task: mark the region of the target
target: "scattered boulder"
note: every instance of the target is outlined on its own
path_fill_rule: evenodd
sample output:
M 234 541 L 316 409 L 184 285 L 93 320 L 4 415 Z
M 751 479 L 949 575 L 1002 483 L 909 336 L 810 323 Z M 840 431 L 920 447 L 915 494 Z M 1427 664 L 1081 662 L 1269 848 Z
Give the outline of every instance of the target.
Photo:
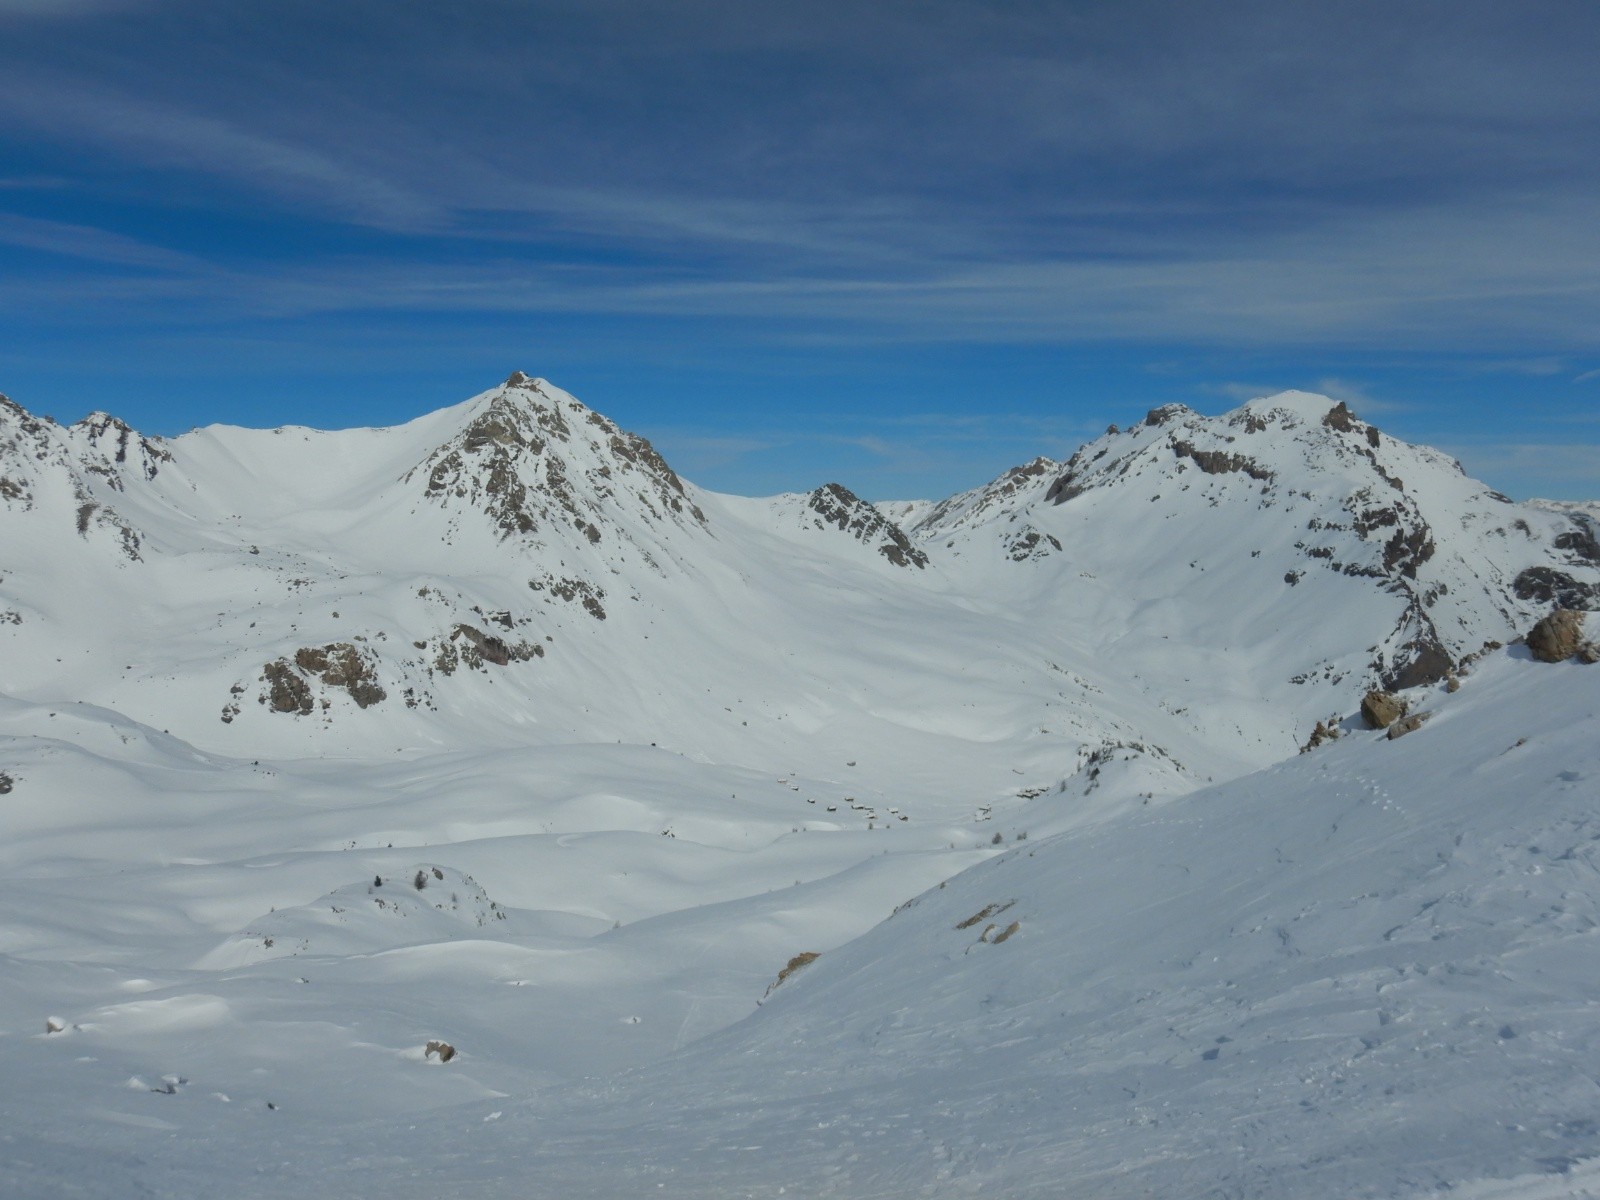
M 431 1040 L 426 1043 L 425 1052 L 425 1059 L 431 1059 L 437 1057 L 440 1063 L 449 1063 L 457 1054 L 456 1048 L 449 1043 L 441 1040 Z
M 0 772 L 0 795 L 8 794 L 13 790 L 15 781 L 12 776 L 4 772 Z
M 1368 691 L 1361 701 L 1361 713 L 1368 726 L 1373 729 L 1387 729 L 1406 714 L 1408 705 L 1404 699 L 1390 692 L 1374 689 Z
M 789 976 L 818 959 L 820 955 L 816 952 L 803 952 L 791 958 L 784 968 L 780 970 L 774 983 L 769 986 L 765 994 L 768 995 L 785 981 Z
M 488 666 L 505 666 L 545 655 L 543 644 L 524 642 L 511 643 L 469 624 L 457 623 L 448 638 L 441 638 L 433 665 L 434 669 L 445 675 L 452 675 L 458 667 L 487 671 Z
M 1318 721 L 1306 743 L 1301 747 L 1299 753 L 1303 754 L 1311 751 L 1330 741 L 1336 740 L 1342 736 L 1342 730 L 1339 716 L 1335 715 L 1330 717 L 1325 721 Z
M 1583 644 L 1583 623 L 1584 613 L 1573 609 L 1558 608 L 1538 622 L 1526 636 L 1526 643 L 1534 658 L 1541 662 L 1552 663 L 1564 662 L 1578 654 Z
M 1418 712 L 1401 717 L 1388 726 L 1387 733 L 1388 740 L 1394 740 L 1404 736 L 1420 728 L 1432 714 L 1428 712 Z
M 1393 668 L 1384 675 L 1383 682 L 1390 689 L 1396 691 L 1437 683 L 1447 678 L 1454 665 L 1450 655 L 1432 633 L 1424 632 L 1407 643 L 1397 657 Z

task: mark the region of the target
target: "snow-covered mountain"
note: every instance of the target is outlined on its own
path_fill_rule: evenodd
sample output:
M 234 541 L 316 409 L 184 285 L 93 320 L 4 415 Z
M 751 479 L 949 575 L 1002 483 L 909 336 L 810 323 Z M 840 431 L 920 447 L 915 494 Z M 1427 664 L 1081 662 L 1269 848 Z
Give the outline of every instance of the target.
M 1111 429 L 1060 466 L 1042 458 L 938 505 L 912 526 L 916 540 L 990 573 L 1003 560 L 1025 564 L 1061 593 L 1071 572 L 1103 582 L 1123 598 L 1184 597 L 1168 635 L 1189 645 L 1237 645 L 1262 634 L 1275 613 L 1304 609 L 1329 622 L 1355 616 L 1318 646 L 1365 652 L 1364 661 L 1340 655 L 1309 666 L 1320 675 L 1369 673 L 1394 687 L 1433 682 L 1487 642 L 1509 640 L 1555 603 L 1584 608 L 1600 601 L 1600 543 L 1579 513 L 1519 505 L 1465 475 L 1458 462 L 1434 450 L 1397 441 L 1324 396 L 1287 393 L 1256 400 L 1220 417 L 1204 417 L 1178 404 L 1156 409 L 1128 430 Z
M 1170 955 L 1222 954 L 1224 934 L 1198 918 L 1235 877 L 1281 906 L 1354 904 L 1379 875 L 1275 876 L 1261 860 L 1268 794 L 1299 797 L 1279 848 L 1323 836 L 1322 770 L 1421 789 L 1428 771 L 1487 752 L 1488 733 L 1451 741 L 1445 730 L 1530 723 L 1547 685 L 1573 730 L 1554 761 L 1516 756 L 1524 771 L 1583 772 L 1600 671 L 1529 664 L 1511 642 L 1554 606 L 1600 608 L 1600 547 L 1585 511 L 1510 503 L 1441 454 L 1389 438 L 1328 398 L 1288 392 L 1209 419 L 1174 405 L 1088 444 L 1064 464 L 1041 458 L 947 501 L 869 505 L 841 484 L 754 500 L 710 493 L 679 477 L 652 447 L 545 381 L 517 373 L 500 386 L 400 427 L 335 431 L 210 427 L 168 440 L 144 437 L 103 412 L 66 427 L 0 402 L 0 1044 L 24 1093 L 60 1103 L 0 1108 L 0 1192 L 123 1195 L 129 1130 L 170 1126 L 243 1157 L 265 1118 L 326 1149 L 351 1136 L 408 1162 L 367 1120 L 447 1111 L 554 1087 L 552 1104 L 588 1104 L 575 1081 L 668 1062 L 615 1093 L 636 1130 L 644 1097 L 680 1079 L 685 1144 L 716 1147 L 724 1118 L 704 1080 L 741 1094 L 737 1061 L 772 1062 L 795 1112 L 812 1112 L 805 1088 L 852 1089 L 849 1048 L 903 1028 L 896 1066 L 950 1088 L 949 1065 L 969 1051 L 1021 1069 L 1017 1054 L 977 1033 L 1003 992 L 1018 1038 L 1071 1041 L 1109 1072 L 1167 1061 L 1149 1020 L 1119 1017 L 1052 964 L 1077 961 L 1090 982 L 1118 972 L 1116 946 L 1150 944 L 1127 978 L 1164 995 Z M 884 1155 L 789 1157 L 795 1170 L 837 1173 L 801 1194 L 940 1194 L 1009 1179 L 960 1137 L 1011 1145 L 978 1115 L 929 1174 Z M 1297 758 L 1316 724 L 1353 727 L 1363 691 L 1391 685 L 1441 715 L 1398 747 L 1357 737 Z M 1016 1191 L 1114 1116 L 1104 1104 L 1025 1128 Z M 659 1178 L 634 1158 L 589 1188 L 557 1148 L 550 1195 L 638 1195 L 640 1180 L 687 1194 L 687 1159 Z M 203 1157 L 175 1149 L 133 1170 L 154 1195 L 214 1194 L 220 1178 Z M 1282 1004 L 1286 1030 L 1319 1004 L 1259 955 L 1237 966 L 1260 1013 Z M 966 927 L 960 963 L 933 958 L 948 907 L 988 894 L 1018 911 Z M 1529 810 L 1472 833 L 1483 863 L 1524 833 L 1544 843 L 1559 816 Z M 1409 905 L 1432 886 L 1422 841 L 1372 866 Z M 1171 874 L 1149 828 L 1237 851 Z M 1008 985 L 981 963 L 1044 937 L 1050 946 Z M 963 1068 L 975 1113 L 1003 1111 L 1002 1076 Z M 759 1169 L 732 1154 L 711 1195 L 760 1191 Z M 1451 1157 L 1447 1182 L 1531 1162 L 1520 1148 L 1497 1160 Z M 933 1119 L 874 1065 L 864 1094 Z M 384 1170 L 338 1194 L 406 1194 Z M 1564 789 L 1482 762 L 1499 787 Z M 816 1048 L 805 1069 L 771 1050 L 778 1043 Z M 1074 913 L 1115 933 L 1079 945 Z M 1194 909 L 1164 942 L 1144 924 Z M 1173 1153 L 1203 1159 L 1192 1119 Z M 1262 1077 L 1239 1065 L 1230 1106 Z M 940 1058 L 928 1040 L 947 1027 L 959 1048 Z M 1536 887 L 1508 919 L 1535 924 Z M 103 1113 L 83 1129 L 60 1124 L 67 1111 Z M 758 1020 L 740 1023 L 790 964 Z M 560 1146 L 597 1147 L 569 1123 Z M 913 927 L 911 957 L 884 948 Z M 1194 994 L 1223 1003 L 1210 974 Z M 461 1050 L 442 1065 L 432 1039 Z

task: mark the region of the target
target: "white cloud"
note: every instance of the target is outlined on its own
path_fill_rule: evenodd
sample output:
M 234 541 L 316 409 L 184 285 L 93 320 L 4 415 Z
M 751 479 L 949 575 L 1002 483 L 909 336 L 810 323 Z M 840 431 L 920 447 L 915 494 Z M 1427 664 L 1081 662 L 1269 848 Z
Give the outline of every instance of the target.
M 24 217 L 0 212 L 0 244 L 8 245 L 106 264 L 164 269 L 195 270 L 204 268 L 204 261 L 194 256 L 93 227 Z
M 272 196 L 377 224 L 401 229 L 438 225 L 440 208 L 416 191 L 356 166 L 353 156 L 333 155 L 303 139 L 279 137 L 257 131 L 237 120 L 135 95 L 82 79 L 14 72 L 0 80 L 0 111 L 13 125 L 76 141 L 85 139 L 115 157 L 156 167 L 192 169 L 239 182 Z

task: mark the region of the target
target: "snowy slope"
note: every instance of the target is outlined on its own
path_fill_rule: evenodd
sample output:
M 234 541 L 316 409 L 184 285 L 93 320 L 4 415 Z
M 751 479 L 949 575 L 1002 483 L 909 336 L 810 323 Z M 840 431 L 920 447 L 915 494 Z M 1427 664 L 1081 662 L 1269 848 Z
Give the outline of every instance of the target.
M 1031 839 L 915 898 L 869 934 L 797 970 L 743 1021 L 631 1074 L 606 1073 L 627 1060 L 605 1046 L 648 1030 L 665 996 L 718 984 L 708 962 L 682 978 L 648 964 L 608 977 L 608 934 L 576 969 L 551 953 L 552 931 L 493 942 L 430 940 L 411 955 L 259 959 L 246 1001 L 214 991 L 180 991 L 174 968 L 127 980 L 119 1002 L 73 1011 L 70 994 L 119 969 L 114 955 L 65 975 L 30 956 L 7 957 L 6 999 L 61 1004 L 62 1033 L 8 1031 L 13 1080 L 58 1102 L 16 1111 L 1 1138 L 0 1177 L 16 1195 L 47 1195 L 38 1180 L 66 1171 L 85 1194 L 425 1196 L 444 1190 L 478 1196 L 987 1196 L 1130 1195 L 1575 1197 L 1592 1194 L 1600 1145 L 1600 1018 L 1596 1017 L 1595 781 L 1600 778 L 1600 671 L 1540 665 L 1506 650 L 1483 662 L 1456 695 L 1427 694 L 1432 720 L 1400 741 L 1353 727 L 1335 744 L 1176 803 L 1049 839 Z M 591 1081 L 529 1092 L 575 1032 L 599 1074 Z M 549 973 L 605 982 L 584 997 L 600 1011 L 544 1006 L 526 988 Z M 451 1001 L 463 1058 L 447 1069 L 426 1063 L 420 1049 Z M 322 1014 L 325 1027 L 271 1019 L 291 1003 Z M 791 946 L 811 945 L 804 923 L 789 928 Z M 413 855 L 392 885 L 412 890 Z M 342 899 L 353 908 L 372 894 L 355 886 Z M 681 932 L 716 927 L 704 911 Z M 342 1078 L 364 1056 L 359 1089 Z M 766 920 L 799 911 L 788 897 Z
M 1572 1167 L 1600 1155 L 1600 1018 L 1597 1014 L 1600 822 L 1593 810 L 1600 769 L 1600 673 L 1573 665 L 1551 669 L 1502 652 L 1453 696 L 1430 696 L 1434 719 L 1403 741 L 1356 729 L 1328 748 L 1124 821 L 1021 846 L 926 893 L 864 938 L 797 971 L 751 1018 L 681 1055 L 623 1079 L 509 1109 L 487 1134 L 447 1120 L 423 1139 L 433 1178 L 466 1181 L 480 1195 L 518 1194 L 494 1183 L 511 1156 L 551 1195 L 745 1196 L 789 1192 L 809 1196 L 1421 1196 L 1476 1183 L 1482 1195 L 1590 1195 L 1596 1174 Z M 1522 1177 L 1523 1185 L 1493 1192 L 1481 1181 Z

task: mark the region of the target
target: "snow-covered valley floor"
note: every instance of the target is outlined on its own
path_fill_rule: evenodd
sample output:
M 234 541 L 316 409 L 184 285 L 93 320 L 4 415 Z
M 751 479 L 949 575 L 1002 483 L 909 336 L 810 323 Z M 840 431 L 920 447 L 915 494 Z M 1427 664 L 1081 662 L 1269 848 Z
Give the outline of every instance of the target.
M 4 1195 L 947 1196 L 1420 1196 L 1478 1181 L 1537 1175 L 1527 1188 L 1480 1195 L 1579 1196 L 1596 1185 L 1582 1163 L 1600 1152 L 1600 671 L 1532 663 L 1514 648 L 1487 660 L 1457 694 L 1425 697 L 1435 717 L 1399 742 L 1364 730 L 1252 776 L 1058 836 L 948 848 L 957 828 L 778 835 L 810 788 L 608 747 L 531 752 L 485 772 L 415 764 L 373 777 L 364 766 L 251 770 L 252 790 L 184 796 L 180 775 L 205 773 L 179 746 L 102 715 L 5 708 L 9 737 L 69 718 L 143 747 L 116 766 L 83 748 L 97 736 L 80 726 L 69 744 L 36 740 L 21 773 L 81 771 L 82 810 L 39 813 L 4 846 L 0 1045 L 7 1063 L 0 1182 Z M 554 798 L 548 831 L 462 810 L 498 785 Z M 424 798 L 387 808 L 383 845 L 340 846 L 341 823 L 380 793 Z M 557 880 L 574 902 L 563 912 L 531 910 L 515 885 L 490 895 L 475 878 Z M 642 829 L 629 796 L 649 792 L 704 839 L 693 845 Z M 298 879 L 343 879 L 313 902 L 272 911 L 267 899 Z M 716 816 L 738 788 L 770 808 L 768 831 Z M 790 952 L 827 950 L 755 1006 Z M 450 1064 L 423 1059 L 431 1037 L 460 1048 Z M 263 819 L 266 801 L 299 805 L 299 820 Z M 938 882 L 983 853 L 993 859 Z

